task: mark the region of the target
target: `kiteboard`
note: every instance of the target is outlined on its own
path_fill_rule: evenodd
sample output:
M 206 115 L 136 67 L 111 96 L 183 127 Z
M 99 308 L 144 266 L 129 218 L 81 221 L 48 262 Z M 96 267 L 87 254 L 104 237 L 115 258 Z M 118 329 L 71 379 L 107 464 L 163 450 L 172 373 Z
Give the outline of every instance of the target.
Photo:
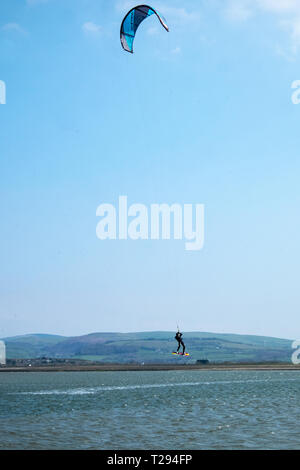
M 187 353 L 175 352 L 172 352 L 172 354 L 185 356 L 189 356 L 191 354 Z

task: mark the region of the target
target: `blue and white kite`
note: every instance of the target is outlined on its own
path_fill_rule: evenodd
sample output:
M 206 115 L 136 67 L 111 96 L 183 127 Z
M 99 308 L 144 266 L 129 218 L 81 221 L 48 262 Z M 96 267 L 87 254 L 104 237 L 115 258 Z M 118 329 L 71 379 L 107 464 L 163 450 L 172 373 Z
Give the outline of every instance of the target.
M 143 20 L 154 14 L 155 14 L 164 28 L 169 32 L 169 29 L 164 18 L 154 9 L 146 5 L 140 5 L 131 9 L 126 15 L 123 20 L 121 25 L 120 36 L 122 46 L 127 52 L 133 53 L 133 44 L 136 32 L 139 26 Z

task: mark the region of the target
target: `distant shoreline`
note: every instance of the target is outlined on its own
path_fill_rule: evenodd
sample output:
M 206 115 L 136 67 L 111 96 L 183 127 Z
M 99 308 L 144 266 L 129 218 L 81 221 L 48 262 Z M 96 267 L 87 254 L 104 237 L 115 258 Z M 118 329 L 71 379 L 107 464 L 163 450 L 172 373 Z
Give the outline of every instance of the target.
M 178 370 L 219 371 L 241 370 L 264 371 L 285 371 L 289 370 L 293 371 L 300 370 L 300 365 L 288 364 L 289 363 L 259 364 L 245 364 L 242 363 L 238 364 L 165 364 L 145 364 L 141 365 L 137 364 L 110 364 L 88 365 L 56 365 L 24 367 L 8 367 L 4 366 L 0 367 L 0 372 L 64 372 L 101 371 L 154 371 L 173 371 Z

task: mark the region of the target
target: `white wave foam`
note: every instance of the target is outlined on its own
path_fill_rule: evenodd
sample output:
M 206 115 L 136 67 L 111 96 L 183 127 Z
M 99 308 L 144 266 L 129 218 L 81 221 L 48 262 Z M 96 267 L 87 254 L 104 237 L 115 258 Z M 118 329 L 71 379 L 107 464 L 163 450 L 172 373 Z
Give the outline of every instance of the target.
M 47 390 L 24 392 L 18 392 L 13 394 L 24 395 L 93 395 L 101 392 L 110 391 L 125 390 L 148 389 L 158 388 L 194 386 L 215 385 L 224 384 L 257 383 L 267 382 L 265 383 L 274 382 L 278 382 L 278 380 L 266 379 L 248 379 L 250 380 L 220 381 L 190 382 L 169 383 L 157 384 L 128 385 L 120 386 L 103 386 L 86 388 L 82 388 L 62 390 Z M 290 381 L 294 381 L 298 379 L 286 379 L 285 382 Z

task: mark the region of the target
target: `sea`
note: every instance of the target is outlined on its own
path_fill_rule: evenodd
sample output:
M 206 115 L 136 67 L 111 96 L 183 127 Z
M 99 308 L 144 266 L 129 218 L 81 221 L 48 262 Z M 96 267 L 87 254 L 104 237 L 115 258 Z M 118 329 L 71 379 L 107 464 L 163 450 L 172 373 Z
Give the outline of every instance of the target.
M 262 449 L 300 449 L 300 371 L 198 371 L 192 371 L 52 372 L 0 372 L 0 449 L 16 449 L 48 450 L 52 449 L 141 450 Z

